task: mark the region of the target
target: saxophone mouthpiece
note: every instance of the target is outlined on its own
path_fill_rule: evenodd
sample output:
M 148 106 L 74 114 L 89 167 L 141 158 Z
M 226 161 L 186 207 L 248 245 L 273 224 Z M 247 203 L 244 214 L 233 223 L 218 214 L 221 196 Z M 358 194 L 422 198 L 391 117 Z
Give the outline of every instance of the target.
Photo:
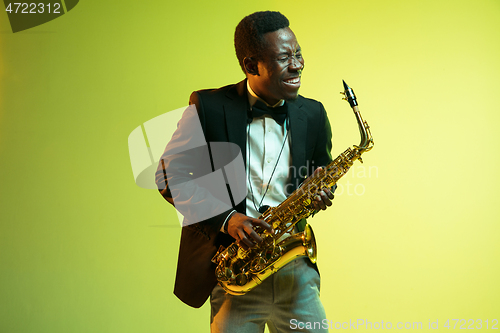
M 349 103 L 351 107 L 351 108 L 358 105 L 354 91 L 348 86 L 344 80 L 343 79 L 343 83 L 345 91 L 343 93 L 345 96 L 344 100 L 347 100 Z
M 342 80 L 343 82 L 344 89 L 346 92 L 349 88 L 349 87 L 344 80 Z

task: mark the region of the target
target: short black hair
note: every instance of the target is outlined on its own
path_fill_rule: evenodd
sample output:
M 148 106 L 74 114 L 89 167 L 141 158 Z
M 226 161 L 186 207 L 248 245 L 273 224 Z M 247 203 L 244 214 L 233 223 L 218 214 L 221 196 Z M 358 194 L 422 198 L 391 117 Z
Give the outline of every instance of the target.
M 236 27 L 234 41 L 236 55 L 242 70 L 246 73 L 243 62 L 243 58 L 252 56 L 258 58 L 262 53 L 265 48 L 263 36 L 265 33 L 277 31 L 278 30 L 289 26 L 289 20 L 284 15 L 279 12 L 273 11 L 261 11 L 249 15 L 242 19 Z

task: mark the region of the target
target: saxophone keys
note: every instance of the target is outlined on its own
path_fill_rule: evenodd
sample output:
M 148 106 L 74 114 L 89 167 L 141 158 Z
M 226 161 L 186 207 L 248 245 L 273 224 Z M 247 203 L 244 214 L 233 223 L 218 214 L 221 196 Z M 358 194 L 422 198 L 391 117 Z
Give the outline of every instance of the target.
M 263 235 L 262 236 L 263 240 L 262 243 L 265 244 L 266 247 L 274 247 L 275 241 L 274 234 L 272 233 L 267 233 L 267 232 Z M 274 225 L 273 228 L 275 231 L 276 234 L 277 230 L 277 229 Z
M 240 286 L 244 286 L 247 283 L 248 279 L 246 274 L 245 273 L 241 273 L 237 275 L 235 279 L 236 284 Z
M 252 262 L 252 271 L 255 272 L 259 272 L 265 269 L 266 267 L 266 262 L 263 258 L 259 257 L 256 257 Z
M 231 269 L 227 266 L 226 266 L 221 269 L 217 269 L 216 272 L 216 276 L 218 280 L 223 281 L 227 281 L 232 278 L 233 274 Z
M 224 275 L 223 275 L 226 279 L 230 279 L 233 275 L 233 274 L 232 270 L 228 267 L 226 267 L 224 271 Z

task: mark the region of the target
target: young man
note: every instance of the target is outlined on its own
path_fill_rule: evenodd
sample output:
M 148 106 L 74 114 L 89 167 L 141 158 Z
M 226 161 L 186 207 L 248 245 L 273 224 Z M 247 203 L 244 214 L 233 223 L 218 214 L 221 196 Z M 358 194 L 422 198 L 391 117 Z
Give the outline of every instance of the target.
M 296 323 L 319 323 L 326 317 L 319 297 L 319 276 L 316 266 L 303 258 L 292 261 L 245 295 L 239 296 L 228 295 L 217 283 L 214 264 L 210 262 L 220 245 L 227 246 L 235 241 L 246 250 L 262 240 L 254 230 L 257 225 L 272 230 L 267 223 L 258 219 L 265 206 L 276 206 L 287 198 L 308 175 L 331 161 L 331 129 L 325 110 L 321 103 L 298 95 L 304 63 L 300 47 L 286 17 L 278 12 L 255 12 L 238 23 L 235 33 L 236 56 L 247 78 L 237 84 L 214 90 L 197 91 L 191 95 L 190 104 L 195 105 L 206 142 L 230 142 L 239 146 L 245 161 L 247 190 L 246 198 L 234 207 L 201 222 L 183 226 L 174 293 L 189 306 L 200 307 L 210 295 L 211 307 L 211 332 L 263 332 L 266 322 L 271 332 L 289 332 L 291 328 L 307 326 Z M 172 193 L 167 186 L 171 186 L 175 176 L 169 178 L 169 165 L 181 160 L 177 168 L 183 179 L 194 173 L 192 165 L 203 163 L 203 154 L 163 154 L 157 173 L 157 183 L 161 193 L 170 203 L 193 207 L 202 203 L 204 198 L 197 197 L 196 191 L 188 193 Z M 327 209 L 334 194 L 326 188 L 317 193 L 314 203 L 316 209 Z M 179 143 L 191 141 L 186 136 L 187 130 L 182 119 L 174 138 Z M 295 232 L 304 230 L 305 220 L 296 225 Z M 311 332 L 325 332 L 316 324 Z

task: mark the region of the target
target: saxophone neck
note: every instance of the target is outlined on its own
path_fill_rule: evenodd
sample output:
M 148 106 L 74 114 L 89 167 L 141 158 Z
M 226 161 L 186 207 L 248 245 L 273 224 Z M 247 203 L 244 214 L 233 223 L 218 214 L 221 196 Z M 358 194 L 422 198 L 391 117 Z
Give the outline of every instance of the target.
M 373 139 L 370 132 L 369 127 L 367 122 L 363 120 L 361 115 L 359 109 L 356 97 L 353 90 L 348 86 L 343 79 L 344 92 L 341 93 L 345 96 L 343 99 L 348 101 L 355 114 L 359 129 L 360 133 L 361 139 L 359 146 L 355 146 L 356 150 L 358 150 L 359 154 L 370 150 L 373 146 Z
M 372 149 L 374 144 L 372 136 L 369 127 L 368 122 L 364 121 L 360 113 L 358 106 L 355 106 L 352 108 L 355 114 L 359 129 L 361 138 L 360 143 L 356 148 L 362 153 L 368 151 Z

